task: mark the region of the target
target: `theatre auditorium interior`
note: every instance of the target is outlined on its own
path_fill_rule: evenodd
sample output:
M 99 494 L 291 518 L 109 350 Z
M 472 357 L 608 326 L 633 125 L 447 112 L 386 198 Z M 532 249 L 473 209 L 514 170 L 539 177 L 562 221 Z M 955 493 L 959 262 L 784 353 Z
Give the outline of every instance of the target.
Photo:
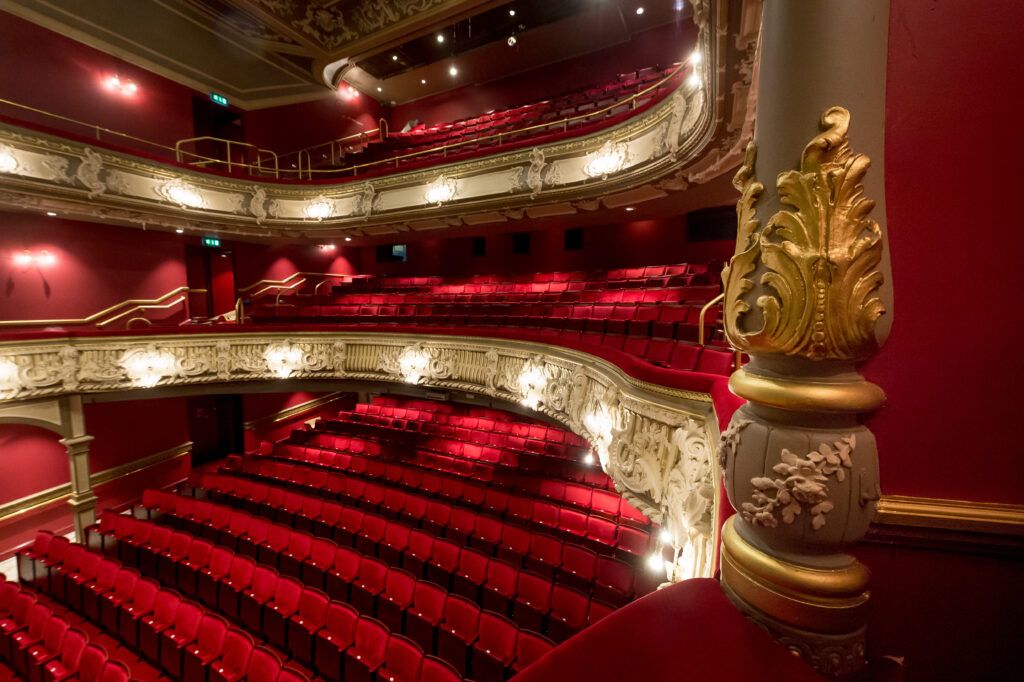
M 1024 367 L 1020 279 L 1024 249 L 1020 112 L 1024 2 L 1007 0 L 0 0 L 0 681 L 373 682 L 958 682 L 1024 680 L 1024 451 L 1015 433 Z

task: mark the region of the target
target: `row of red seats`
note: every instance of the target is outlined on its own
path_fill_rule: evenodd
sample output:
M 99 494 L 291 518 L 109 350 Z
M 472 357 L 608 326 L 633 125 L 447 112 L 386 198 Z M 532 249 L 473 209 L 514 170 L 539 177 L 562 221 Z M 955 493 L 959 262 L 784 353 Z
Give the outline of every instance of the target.
M 258 519 L 245 519 L 209 503 L 196 502 L 195 506 L 154 491 L 143 499 L 165 511 L 168 504 L 187 507 L 192 516 L 212 527 L 236 537 L 244 524 L 246 535 L 256 545 L 281 550 L 286 542 L 295 542 L 294 552 L 306 557 L 314 551 L 313 537 L 297 537 L 274 529 L 264 515 L 299 532 L 328 538 L 394 565 L 401 564 L 419 577 L 427 576 L 446 586 L 461 566 L 472 575 L 486 573 L 487 561 L 495 558 L 516 570 L 529 570 L 549 580 L 560 580 L 600 599 L 623 605 L 646 586 L 636 584 L 633 567 L 617 559 L 600 555 L 583 547 L 470 512 L 460 514 L 441 504 L 431 504 L 419 522 L 404 509 L 390 509 L 390 518 L 348 507 L 308 497 L 261 491 L 256 483 L 247 487 L 244 480 L 216 474 L 204 474 L 196 485 L 210 494 L 211 499 L 224 501 L 261 515 Z M 329 557 L 320 556 L 321 564 Z
M 73 678 L 82 682 L 128 682 L 132 672 L 123 662 L 112 659 L 104 647 L 90 640 L 88 634 L 51 609 L 34 591 L 6 581 L 0 574 L 0 672 L 0 680 L 30 680 L 34 682 L 62 682 Z
M 125 644 L 159 666 L 169 678 L 177 680 L 206 680 L 210 682 L 226 682 L 245 679 L 251 682 L 300 682 L 311 679 L 300 670 L 284 665 L 282 657 L 270 648 L 257 645 L 248 633 L 228 626 L 227 622 L 196 603 L 183 599 L 176 590 L 161 588 L 156 581 L 142 578 L 137 570 L 123 566 L 121 562 L 80 546 L 40 532 L 31 547 L 19 552 L 19 566 L 31 562 L 31 576 L 19 575 L 20 579 L 51 595 L 109 633 L 116 633 Z M 84 665 L 86 653 L 84 649 L 78 666 Z
M 330 297 L 318 296 L 306 301 L 295 300 L 309 305 L 320 305 L 325 311 L 329 307 L 370 305 L 394 306 L 442 304 L 454 306 L 476 304 L 508 304 L 539 301 L 584 304 L 663 304 L 689 302 L 703 303 L 717 295 L 719 288 L 715 286 L 660 286 L 649 288 L 639 287 L 613 290 L 585 289 L 586 283 L 554 282 L 514 285 L 508 287 L 522 287 L 523 291 L 502 291 L 502 285 L 447 285 L 433 288 L 428 291 L 411 293 L 369 294 L 355 293 L 335 294 Z
M 435 401 L 419 400 L 400 400 L 386 396 L 375 397 L 371 403 L 358 403 L 351 412 L 358 414 L 380 415 L 412 421 L 422 421 L 441 426 L 448 426 L 476 431 L 493 432 L 522 439 L 524 448 L 527 440 L 586 448 L 587 444 L 583 438 L 563 428 L 542 423 L 535 423 L 503 411 L 477 408 L 459 408 L 458 412 L 453 405 L 448 412 L 438 409 L 446 404 Z
M 370 460 L 359 462 L 359 457 L 324 449 L 323 442 L 332 437 L 315 432 L 315 437 L 303 446 L 295 443 L 280 443 L 273 449 L 272 458 L 301 463 L 377 479 L 383 478 L 408 489 L 418 488 L 452 500 L 479 501 L 481 491 L 472 489 L 467 493 L 464 483 L 460 493 L 457 483 L 460 479 L 469 478 L 476 481 L 486 480 L 490 489 L 514 490 L 540 500 L 573 507 L 618 523 L 644 528 L 651 522 L 618 494 L 608 489 L 549 477 L 509 472 L 505 474 L 490 472 L 485 476 L 475 476 L 476 470 L 454 465 L 458 460 L 449 457 L 439 456 L 417 449 L 413 459 L 403 459 L 401 464 Z M 423 473 L 418 486 L 415 472 L 407 474 L 409 466 L 423 468 Z M 228 467 L 241 466 L 241 462 L 231 457 Z M 441 478 L 441 472 L 453 475 L 448 478 Z M 377 497 L 376 492 L 371 492 L 371 497 Z M 486 491 L 482 492 L 486 503 Z
M 521 487 L 536 495 L 540 488 L 540 474 L 587 485 L 596 489 L 605 489 L 613 487 L 600 469 L 564 460 L 533 461 L 537 457 L 527 457 L 495 447 L 480 447 L 479 459 L 465 458 L 465 445 L 462 454 L 429 451 L 409 444 L 385 442 L 377 443 L 367 437 L 386 437 L 369 431 L 380 427 L 321 420 L 313 430 L 294 430 L 288 440 L 266 446 L 261 443 L 259 454 L 290 460 L 298 460 L 332 469 L 346 470 L 357 475 L 376 478 L 389 477 L 388 468 L 404 466 L 414 468 L 407 478 L 419 477 L 431 492 L 450 478 L 474 481 L 484 486 L 506 489 Z M 361 443 L 382 445 L 380 455 L 365 455 L 360 452 Z M 366 438 L 334 434 L 338 432 L 361 432 Z M 639 514 L 630 516 L 638 525 L 647 525 Z
M 344 680 L 364 679 L 353 675 L 352 666 L 357 660 L 374 672 L 379 664 L 387 666 L 385 641 L 389 633 L 405 632 L 418 656 L 411 656 L 407 646 L 405 659 L 422 659 L 424 650 L 437 653 L 463 675 L 474 664 L 476 674 L 490 670 L 490 675 L 477 680 L 504 680 L 506 667 L 516 673 L 552 647 L 551 642 L 506 620 L 512 628 L 500 628 L 501 641 L 494 644 L 513 653 L 507 665 L 488 656 L 491 646 L 487 641 L 480 654 L 471 650 L 479 632 L 473 631 L 473 637 L 452 642 L 445 636 L 470 614 L 479 622 L 481 610 L 471 599 L 433 590 L 445 605 L 439 624 L 423 618 L 414 603 L 418 580 L 410 573 L 345 547 L 333 546 L 337 554 L 329 569 L 309 557 L 297 557 L 290 542 L 287 550 L 269 551 L 265 545 L 258 545 L 259 564 L 254 564 L 250 587 L 241 593 L 236 617 L 251 630 L 263 632 L 270 642 L 285 646 L 300 660 L 304 660 L 330 679 L 334 679 L 335 659 L 340 657 L 333 646 L 322 652 L 320 633 L 334 634 L 326 630 L 330 599 L 319 587 L 304 587 L 302 583 L 322 585 L 336 602 L 345 605 L 346 611 L 379 624 L 376 651 L 360 651 L 353 661 L 346 655 Z M 170 557 L 179 570 L 186 566 L 186 576 L 196 568 L 209 566 L 214 544 L 178 530 L 171 535 L 162 557 Z M 202 522 L 173 514 L 176 521 L 198 532 L 209 528 Z M 136 526 L 151 523 L 135 520 L 132 528 L 122 539 L 131 543 Z M 153 546 L 156 531 L 166 526 L 157 526 L 150 532 L 148 545 Z M 388 675 L 404 671 L 389 671 L 377 673 L 378 679 L 388 679 Z M 403 675 L 397 679 L 413 681 L 417 678 Z M 438 586 L 424 582 L 427 592 Z M 174 548 L 174 539 L 179 538 L 179 549 Z M 229 615 L 235 615 L 231 603 Z
M 238 464 L 238 473 L 276 481 L 321 495 L 325 493 L 357 502 L 371 509 L 386 508 L 388 490 L 406 489 L 404 509 L 415 513 L 428 509 L 431 498 L 450 509 L 467 507 L 517 523 L 543 528 L 548 532 L 557 533 L 569 540 L 591 545 L 600 551 L 609 552 L 614 550 L 636 557 L 645 557 L 651 544 L 648 531 L 613 521 L 601 515 L 561 507 L 557 504 L 481 486 L 452 477 L 442 477 L 400 465 L 393 465 L 392 470 L 401 469 L 402 478 L 398 482 L 384 477 L 379 484 L 364 480 L 337 469 L 307 468 L 308 462 L 298 462 L 294 465 L 260 458 L 244 458 Z

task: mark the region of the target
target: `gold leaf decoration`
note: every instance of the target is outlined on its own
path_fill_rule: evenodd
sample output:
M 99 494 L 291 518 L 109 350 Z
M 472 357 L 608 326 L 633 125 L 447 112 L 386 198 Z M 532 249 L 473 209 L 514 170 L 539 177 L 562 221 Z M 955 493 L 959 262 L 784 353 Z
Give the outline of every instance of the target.
M 737 205 L 738 225 L 737 252 L 723 272 L 726 310 L 725 323 L 727 336 L 735 348 L 754 354 L 776 353 L 813 359 L 859 360 L 876 350 L 875 322 L 886 311 L 877 294 L 884 278 L 878 268 L 882 252 L 881 229 L 869 216 L 875 202 L 865 197 L 862 181 L 871 162 L 865 154 L 852 154 L 848 142 L 849 110 L 833 106 L 822 116 L 822 132 L 804 148 L 799 171 L 785 171 L 777 177 L 777 191 L 782 204 L 793 209 L 778 211 L 762 230 L 753 210 L 765 187 L 754 178 L 755 148 L 749 145 L 745 161 L 733 183 L 743 193 Z M 756 299 L 762 323 L 760 330 L 747 331 L 745 323 L 751 308 L 745 297 L 755 286 L 751 277 L 760 269 L 763 292 Z

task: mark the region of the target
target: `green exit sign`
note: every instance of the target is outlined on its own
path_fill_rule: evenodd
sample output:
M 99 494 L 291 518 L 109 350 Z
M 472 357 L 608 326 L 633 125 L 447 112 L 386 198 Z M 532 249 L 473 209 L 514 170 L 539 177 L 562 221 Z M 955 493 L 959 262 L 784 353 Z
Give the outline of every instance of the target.
M 221 246 L 221 242 L 218 237 L 204 236 L 202 239 L 203 246 L 214 248 L 218 248 Z
M 225 107 L 229 105 L 229 100 L 224 96 L 220 94 L 211 92 L 209 96 L 211 101 L 217 104 Z

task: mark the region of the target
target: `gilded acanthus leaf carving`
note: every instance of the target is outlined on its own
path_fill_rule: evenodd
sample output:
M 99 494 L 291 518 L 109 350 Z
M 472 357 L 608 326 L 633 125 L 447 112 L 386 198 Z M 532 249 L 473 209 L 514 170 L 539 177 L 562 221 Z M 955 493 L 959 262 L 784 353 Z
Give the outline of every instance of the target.
M 877 293 L 883 279 L 879 266 L 882 252 L 881 231 L 876 221 L 868 217 L 875 203 L 864 196 L 863 179 L 871 162 L 866 155 L 851 153 L 848 139 L 849 111 L 841 107 L 832 107 L 822 116 L 822 132 L 804 148 L 799 171 L 782 172 L 776 181 L 780 203 L 793 209 L 774 213 L 762 230 L 753 210 L 765 187 L 754 178 L 755 149 L 749 145 L 746 160 L 733 182 L 743 195 L 737 205 L 738 223 L 737 252 L 724 272 L 726 334 L 735 348 L 752 353 L 776 353 L 813 359 L 859 360 L 877 348 L 874 330 L 877 319 L 886 311 Z M 755 286 L 752 278 L 760 270 L 762 291 L 756 299 L 761 321 L 760 329 L 749 331 L 751 307 L 746 297 Z

